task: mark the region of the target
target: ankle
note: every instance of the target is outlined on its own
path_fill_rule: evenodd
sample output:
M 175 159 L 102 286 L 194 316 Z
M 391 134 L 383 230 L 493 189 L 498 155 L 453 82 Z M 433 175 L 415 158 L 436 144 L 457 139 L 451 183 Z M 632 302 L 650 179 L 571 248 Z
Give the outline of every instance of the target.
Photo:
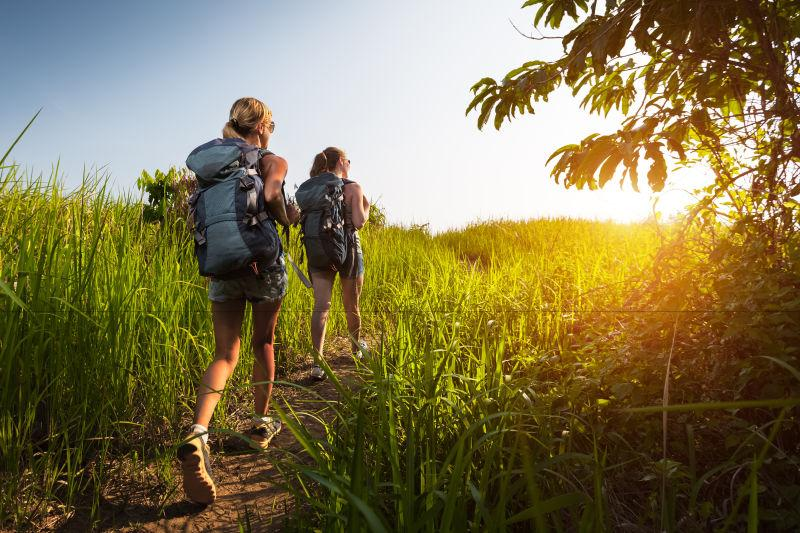
M 264 415 L 255 414 L 251 415 L 251 422 L 257 425 L 265 423 L 268 423 L 272 421 L 272 417 L 265 415 Z
M 193 424 L 190 429 L 191 434 L 198 434 L 205 445 L 208 441 L 208 428 L 202 425 L 198 424 Z

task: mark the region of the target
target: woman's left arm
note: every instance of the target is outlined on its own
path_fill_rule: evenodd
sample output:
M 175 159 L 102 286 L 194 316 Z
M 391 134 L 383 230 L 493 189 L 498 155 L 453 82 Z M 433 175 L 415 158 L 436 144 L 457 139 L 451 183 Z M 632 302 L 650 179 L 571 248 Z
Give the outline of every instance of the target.
M 261 165 L 262 177 L 264 181 L 264 195 L 266 203 L 274 217 L 283 225 L 290 225 L 295 223 L 299 220 L 300 214 L 294 206 L 288 206 L 285 204 L 282 190 L 284 179 L 288 170 L 288 165 L 284 159 L 273 154 L 262 156 L 260 163 Z
M 361 187 L 358 183 L 354 183 L 347 185 L 353 188 L 350 204 L 352 215 L 352 220 L 353 226 L 357 229 L 361 229 L 365 224 L 369 217 L 369 211 L 370 205 L 367 199 L 364 195 Z

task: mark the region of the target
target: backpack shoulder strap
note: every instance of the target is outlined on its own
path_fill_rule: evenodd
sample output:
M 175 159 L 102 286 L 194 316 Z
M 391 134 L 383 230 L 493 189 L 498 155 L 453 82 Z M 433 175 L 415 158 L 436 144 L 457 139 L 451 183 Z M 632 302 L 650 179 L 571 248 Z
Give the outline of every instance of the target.
M 251 175 L 259 174 L 259 163 L 262 157 L 266 155 L 270 155 L 274 154 L 270 150 L 254 147 L 248 144 L 240 147 L 242 154 L 242 166 L 246 169 L 248 174 Z
M 265 206 L 259 209 L 258 190 L 253 176 L 260 175 L 260 159 L 265 155 L 273 155 L 271 151 L 242 142 L 237 143 L 241 153 L 241 164 L 246 173 L 240 177 L 240 188 L 247 191 L 247 200 L 244 221 L 251 226 L 273 218 Z
M 261 171 L 260 162 L 263 157 L 269 155 L 274 155 L 274 153 L 269 150 L 265 148 L 260 148 L 249 154 L 254 154 L 255 160 L 253 163 L 247 162 L 246 163 L 249 175 L 256 174 L 261 175 Z M 250 171 L 255 169 L 255 172 Z

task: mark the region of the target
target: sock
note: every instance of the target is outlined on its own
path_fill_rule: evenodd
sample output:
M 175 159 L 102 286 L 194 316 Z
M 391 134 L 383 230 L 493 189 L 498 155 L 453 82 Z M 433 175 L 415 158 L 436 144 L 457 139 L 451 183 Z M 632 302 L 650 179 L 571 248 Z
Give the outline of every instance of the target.
M 271 422 L 272 418 L 266 415 L 263 415 L 253 414 L 251 418 L 252 418 L 252 422 L 257 425 L 263 423 L 267 423 Z
M 208 440 L 208 428 L 199 424 L 193 424 L 189 430 L 193 433 L 201 434 L 201 438 L 204 444 L 207 444 Z

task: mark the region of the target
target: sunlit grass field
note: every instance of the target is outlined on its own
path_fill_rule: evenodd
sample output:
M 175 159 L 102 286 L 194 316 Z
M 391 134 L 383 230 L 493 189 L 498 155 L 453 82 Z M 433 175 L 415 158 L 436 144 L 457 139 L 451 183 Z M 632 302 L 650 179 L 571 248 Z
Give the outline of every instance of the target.
M 649 223 L 629 225 L 560 219 L 486 223 L 433 236 L 420 228 L 368 227 L 362 235 L 367 271 L 361 308 L 372 351 L 361 365 L 362 386 L 345 390 L 325 438 L 313 439 L 289 406 L 279 413 L 306 450 L 307 458 L 280 465 L 299 503 L 310 511 L 297 516 L 296 526 L 348 531 L 361 528 L 412 531 L 481 530 L 593 531 L 617 529 L 623 525 L 677 529 L 731 516 L 731 525 L 753 506 L 748 475 L 764 442 L 759 436 L 776 427 L 773 416 L 722 457 L 699 448 L 704 427 L 690 413 L 668 428 L 672 451 L 665 457 L 661 415 L 624 412 L 620 408 L 660 404 L 665 396 L 646 377 L 663 380 L 670 348 L 670 335 L 654 336 L 648 354 L 628 349 L 620 340 L 622 317 L 645 312 L 629 295 L 649 273 L 665 228 Z M 139 198 L 112 196 L 101 177 L 87 178 L 82 188 L 67 194 L 51 179 L 30 179 L 13 166 L 0 170 L 0 452 L 0 525 L 21 525 L 55 511 L 85 505 L 97 516 L 108 465 L 117 457 L 135 457 L 170 472 L 171 448 L 184 432 L 197 381 L 213 356 L 213 338 L 204 280 L 197 275 L 189 234 L 180 218 L 161 224 L 144 222 Z M 312 294 L 293 276 L 278 327 L 278 363 L 281 375 L 306 363 Z M 247 386 L 251 354 L 245 348 L 231 388 Z M 732 483 L 733 497 L 708 493 L 717 479 Z M 340 335 L 346 330 L 339 310 L 328 327 Z M 213 424 L 224 428 L 226 407 L 222 400 Z M 692 391 L 672 392 L 685 401 Z M 743 475 L 724 477 L 737 467 Z

